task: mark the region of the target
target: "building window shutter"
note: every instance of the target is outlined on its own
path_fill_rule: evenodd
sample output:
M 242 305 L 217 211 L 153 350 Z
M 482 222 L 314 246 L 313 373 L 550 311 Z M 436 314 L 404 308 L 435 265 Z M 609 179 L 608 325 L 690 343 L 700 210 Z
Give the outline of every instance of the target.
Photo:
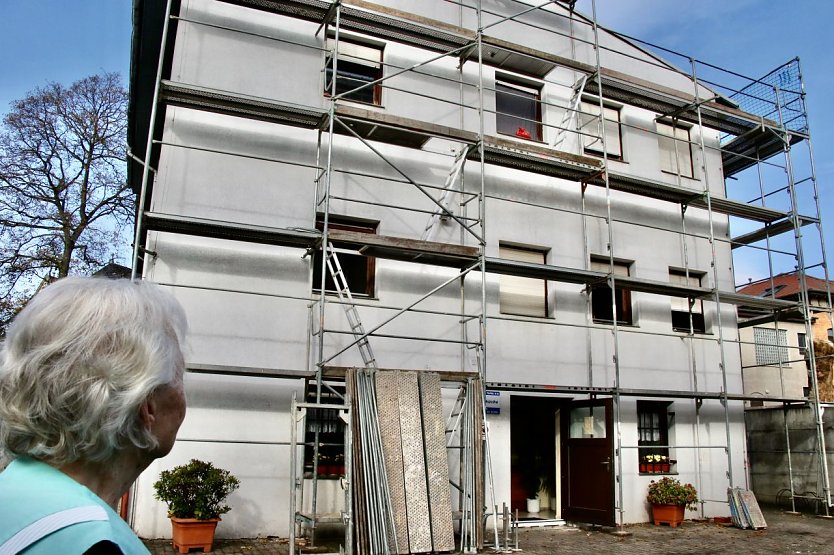
M 500 313 L 539 317 L 547 317 L 547 306 L 546 299 L 547 295 L 546 280 L 507 275 L 500 275 Z M 499 247 L 499 257 L 505 259 L 540 264 L 545 263 L 545 253 L 537 250 L 503 246 Z

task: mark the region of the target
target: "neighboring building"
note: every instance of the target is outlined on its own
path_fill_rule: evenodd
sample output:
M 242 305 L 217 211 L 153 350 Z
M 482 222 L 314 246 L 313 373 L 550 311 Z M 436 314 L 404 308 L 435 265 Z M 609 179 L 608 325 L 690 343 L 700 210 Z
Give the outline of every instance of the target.
M 768 317 L 745 315 L 742 310 L 739 335 L 745 394 L 800 399 L 807 398 L 809 393 L 809 354 L 807 350 L 811 345 L 802 311 L 796 311 L 780 314 L 778 320 Z M 810 310 L 810 325 L 814 340 L 832 341 L 831 309 L 829 303 L 829 296 L 834 288 L 834 282 L 829 282 L 827 288 L 825 280 L 810 276 L 805 276 L 807 299 Z M 780 274 L 738 287 L 738 293 L 752 296 L 802 302 L 802 288 L 799 275 L 795 272 Z M 763 402 L 752 400 L 750 406 L 762 406 Z
M 790 310 L 797 303 L 735 293 L 732 248 L 794 226 L 790 206 L 773 208 L 728 199 L 723 180 L 755 165 L 751 152 L 763 156 L 783 152 L 783 138 L 800 139 L 774 121 L 775 96 L 756 114 L 703 86 L 635 43 L 596 27 L 561 1 L 536 10 L 521 2 L 476 2 L 478 10 L 447 2 L 401 2 L 286 0 L 180 0 L 168 20 L 163 0 L 136 1 L 129 141 L 134 154 L 146 153 L 151 172 L 133 162 L 129 178 L 143 200 L 136 239 L 141 277 L 168 286 L 185 306 L 190 322 L 187 387 L 189 411 L 172 455 L 151 466 L 135 487 L 133 521 L 141 536 L 168 535 L 164 509 L 153 499 L 150 485 L 159 471 L 192 457 L 210 459 L 242 479 L 217 533 L 228 536 L 285 535 L 291 516 L 290 430 L 292 397 L 310 399 L 320 369 L 332 386 L 321 400 L 337 401 L 345 368 L 364 367 L 440 373 L 450 413 L 457 382 L 485 388 L 485 409 L 488 444 L 448 453 L 453 481 L 469 467 L 485 471 L 473 497 L 485 496 L 476 511 L 504 503 L 524 511 L 523 500 L 544 482 L 550 493 L 546 516 L 610 525 L 649 520 L 645 489 L 656 476 L 644 464 L 650 454 L 666 460 L 656 470 L 697 484 L 704 516 L 727 515 L 726 487 L 745 484 L 743 393 L 735 309 Z M 319 512 L 338 511 L 341 503 L 339 420 L 308 412 L 307 441 L 319 436 L 319 475 L 313 476 L 312 446 L 296 456 L 306 469 L 305 488 L 318 487 Z M 346 285 L 336 285 L 321 256 L 322 241 L 334 245 Z M 752 223 L 755 230 L 731 241 L 730 216 Z M 455 510 L 467 501 L 451 491 Z M 347 287 L 353 300 L 332 294 Z

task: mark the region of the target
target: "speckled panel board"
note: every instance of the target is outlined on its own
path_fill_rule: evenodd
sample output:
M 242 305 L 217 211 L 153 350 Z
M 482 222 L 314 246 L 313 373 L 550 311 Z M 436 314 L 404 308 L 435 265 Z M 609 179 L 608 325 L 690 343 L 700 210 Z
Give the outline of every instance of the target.
M 401 554 L 408 553 L 408 527 L 406 503 L 406 494 L 403 470 L 403 456 L 400 423 L 400 411 L 398 387 L 398 371 L 387 371 L 385 372 L 376 372 L 376 385 L 377 407 L 382 445 L 389 491 L 397 539 L 397 552 Z
M 418 379 L 417 372 L 400 372 L 398 383 L 400 411 L 400 422 L 402 437 L 403 464 L 405 483 L 406 504 L 408 515 L 408 529 L 409 547 L 411 553 L 432 552 L 431 524 L 430 519 L 421 417 Z
M 451 551 L 455 550 L 453 523 L 447 454 L 439 374 L 431 372 L 421 372 L 419 381 L 427 476 L 428 493 L 431 521 L 433 551 Z

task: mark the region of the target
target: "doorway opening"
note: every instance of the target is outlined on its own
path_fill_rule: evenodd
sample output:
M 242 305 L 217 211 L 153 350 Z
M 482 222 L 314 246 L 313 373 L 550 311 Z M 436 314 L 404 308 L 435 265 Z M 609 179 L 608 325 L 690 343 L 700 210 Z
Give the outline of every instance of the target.
M 560 519 L 561 508 L 560 457 L 560 409 L 565 401 L 550 397 L 535 397 L 512 395 L 510 404 L 511 424 L 511 511 L 518 510 L 520 520 Z M 538 512 L 534 512 L 536 503 L 531 503 L 528 508 L 528 499 L 538 499 Z

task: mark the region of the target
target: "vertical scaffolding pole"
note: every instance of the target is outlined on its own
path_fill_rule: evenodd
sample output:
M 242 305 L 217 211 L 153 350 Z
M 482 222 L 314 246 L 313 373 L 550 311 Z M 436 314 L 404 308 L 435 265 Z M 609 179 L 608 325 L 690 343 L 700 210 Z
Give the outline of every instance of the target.
M 622 447 L 621 403 L 620 387 L 619 334 L 616 304 L 616 283 L 614 267 L 614 241 L 610 183 L 609 177 L 608 164 L 607 142 L 605 132 L 605 122 L 601 73 L 599 38 L 599 30 L 597 22 L 596 0 L 592 0 L 592 22 L 594 37 L 595 63 L 595 76 L 598 86 L 599 125 L 602 147 L 603 165 L 602 169 L 605 186 L 606 198 L 606 218 L 608 234 L 609 286 L 611 290 L 613 354 L 614 374 L 614 397 L 613 401 L 615 426 L 615 459 L 616 463 L 615 478 L 617 489 L 618 528 L 621 532 L 624 525 L 624 505 Z
M 828 312 L 829 325 L 834 325 L 834 307 L 832 303 L 832 294 L 830 285 L 825 242 L 822 224 L 818 185 L 816 177 L 816 169 L 810 130 L 810 125 L 805 102 L 805 86 L 799 58 L 796 58 L 800 88 L 799 100 L 806 120 L 808 148 L 811 178 L 817 221 L 816 225 L 819 236 Z M 821 469 L 823 473 L 826 516 L 829 516 L 829 508 L 832 504 L 832 497 L 826 444 L 822 419 L 822 408 L 817 395 L 816 405 L 817 431 L 819 439 Z M 811 342 L 811 373 L 814 378 L 814 386 L 817 393 L 816 372 L 813 339 L 813 335 L 809 335 Z M 797 220 L 796 225 L 800 224 Z
M 721 399 L 724 409 L 727 463 L 727 476 L 730 489 L 734 486 L 732 447 L 729 418 L 729 407 L 724 333 L 721 313 L 722 311 L 718 283 L 718 270 L 714 224 L 714 217 L 711 200 L 711 194 L 706 155 L 706 149 L 701 109 L 700 93 L 695 58 L 689 58 L 692 71 L 691 79 L 693 83 L 698 127 L 699 131 L 699 144 L 701 151 L 703 176 L 704 180 L 704 194 L 707 206 L 709 230 L 709 241 L 711 252 L 711 261 L 716 309 L 716 319 L 722 382 L 722 395 Z
M 171 16 L 172 0 L 167 0 L 160 45 L 160 49 L 155 80 L 144 160 L 140 196 L 137 206 L 137 219 L 135 228 L 131 270 L 131 280 L 135 280 L 137 276 L 141 234 L 144 216 L 150 170 L 150 161 L 152 150 L 154 129 L 156 125 L 157 112 L 159 101 L 159 97 L 168 35 Z

